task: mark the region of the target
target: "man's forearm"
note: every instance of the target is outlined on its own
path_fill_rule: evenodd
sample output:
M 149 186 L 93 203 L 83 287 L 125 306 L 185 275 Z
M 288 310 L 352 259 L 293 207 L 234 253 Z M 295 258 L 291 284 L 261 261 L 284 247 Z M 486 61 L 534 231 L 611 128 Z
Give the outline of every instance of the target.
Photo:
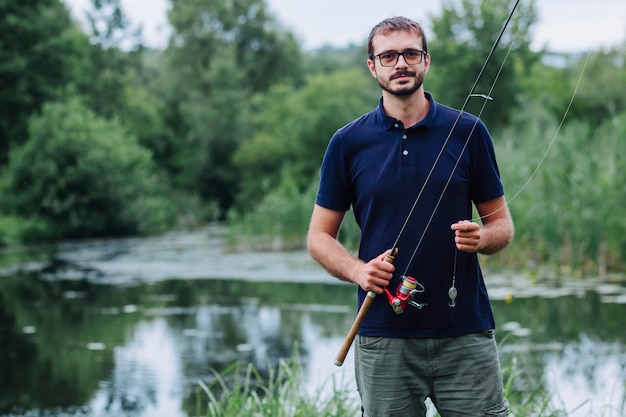
M 318 262 L 330 274 L 344 281 L 351 282 L 355 282 L 353 275 L 355 270 L 359 264 L 364 263 L 360 259 L 349 253 L 336 239 L 329 235 L 324 233 L 318 233 L 308 236 L 307 241 L 308 250 L 312 258 Z
M 510 218 L 500 218 L 484 225 L 481 231 L 480 243 L 478 250 L 479 253 L 487 255 L 495 254 L 507 247 L 512 242 L 514 235 L 514 226 Z

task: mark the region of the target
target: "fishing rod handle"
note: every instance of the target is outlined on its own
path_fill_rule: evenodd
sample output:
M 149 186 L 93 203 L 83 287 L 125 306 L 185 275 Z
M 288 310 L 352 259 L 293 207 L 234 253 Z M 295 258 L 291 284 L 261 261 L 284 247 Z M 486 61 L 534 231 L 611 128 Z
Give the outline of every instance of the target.
M 363 302 L 351 327 L 342 346 L 339 351 L 335 359 L 334 364 L 337 366 L 342 366 L 364 318 L 367 312 L 373 303 L 376 293 L 369 291 Z M 385 262 L 393 263 L 395 257 L 389 254 L 385 256 Z
M 345 340 L 336 357 L 334 363 L 337 366 L 342 366 L 343 363 L 365 316 L 370 307 L 373 303 L 376 293 L 369 291 L 366 296 L 352 325 Z

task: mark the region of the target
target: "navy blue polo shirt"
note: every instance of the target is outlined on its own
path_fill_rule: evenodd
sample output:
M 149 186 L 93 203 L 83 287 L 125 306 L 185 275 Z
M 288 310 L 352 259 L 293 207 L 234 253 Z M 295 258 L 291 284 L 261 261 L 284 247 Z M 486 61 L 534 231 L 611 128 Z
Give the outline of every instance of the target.
M 430 93 L 425 93 L 431 105 L 427 116 L 414 126 L 406 127 L 401 122 L 385 114 L 381 98 L 377 108 L 339 129 L 330 140 L 322 165 L 320 187 L 315 203 L 331 210 L 346 211 L 352 208 L 362 233 L 358 256 L 366 262 L 392 247 L 419 193 L 423 190 L 397 246 L 399 251 L 394 261 L 396 271 L 388 289 L 394 294 L 403 273 L 417 279 L 426 289 L 415 300 L 428 305 L 422 310 L 408 306 L 403 314 L 396 315 L 384 295 L 378 295 L 360 327 L 359 334 L 370 336 L 403 337 L 451 337 L 494 328 L 495 324 L 477 255 L 455 250 L 454 233 L 449 227 L 457 221 L 473 219 L 472 204 L 496 199 L 504 194 L 490 134 L 480 119 L 465 112 L 454 129 L 450 132 L 460 112 L 435 102 Z M 448 292 L 455 274 L 458 293 L 455 308 L 450 307 Z M 367 294 L 358 288 L 358 306 Z

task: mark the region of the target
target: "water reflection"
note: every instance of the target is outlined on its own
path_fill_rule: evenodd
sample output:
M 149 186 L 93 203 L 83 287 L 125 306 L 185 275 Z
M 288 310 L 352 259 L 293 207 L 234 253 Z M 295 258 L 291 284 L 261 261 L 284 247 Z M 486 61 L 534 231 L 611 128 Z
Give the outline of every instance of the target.
M 354 298 L 352 286 L 337 284 L 316 267 L 305 253 L 223 254 L 217 231 L 212 229 L 195 234 L 173 234 L 162 238 L 70 243 L 61 246 L 48 261 L 6 271 L 0 279 L 0 416 L 87 416 L 186 417 L 196 414 L 197 380 L 209 381 L 214 378 L 213 370 L 221 371 L 235 360 L 250 361 L 266 376 L 281 358 L 289 358 L 296 345 L 303 362 L 310 392 L 319 396 L 334 383 L 353 389 L 351 355 L 339 369 L 332 362 L 352 321 Z M 556 285 L 554 280 L 533 282 L 517 277 L 497 276 L 490 279 L 503 362 L 516 364 L 521 376 L 514 381 L 518 390 L 538 389 L 554 393 L 553 401 L 572 416 L 621 416 L 624 409 L 626 372 L 626 321 L 625 286 L 619 282 L 573 280 L 572 285 Z
M 624 346 L 616 343 L 597 343 L 582 333 L 578 342 L 565 345 L 562 352 L 553 352 L 545 356 L 545 377 L 548 388 L 552 391 L 558 391 L 560 395 L 567 403 L 560 399 L 554 399 L 566 410 L 576 410 L 576 415 L 597 416 L 623 416 L 626 410 L 623 403 L 626 398 L 625 372 L 626 358 L 624 351 Z M 584 396 L 583 393 L 596 394 Z
M 176 334 L 163 317 L 140 322 L 133 328 L 126 345 L 112 348 L 113 366 L 110 377 L 100 382 L 93 399 L 89 403 L 90 415 L 143 415 L 148 416 L 159 415 L 176 417 L 186 415 L 181 410 L 181 399 L 184 395 L 185 379 L 182 362 L 176 339 Z

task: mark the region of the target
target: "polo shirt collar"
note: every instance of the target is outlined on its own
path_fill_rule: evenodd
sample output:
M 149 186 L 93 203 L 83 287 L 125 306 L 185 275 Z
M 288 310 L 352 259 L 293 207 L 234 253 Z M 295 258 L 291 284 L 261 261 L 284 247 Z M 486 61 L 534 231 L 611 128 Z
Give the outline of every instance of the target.
M 438 104 L 433 98 L 431 94 L 425 91 L 425 97 L 429 100 L 430 104 L 429 112 L 422 120 L 412 127 L 423 126 L 429 129 L 431 128 L 434 122 L 437 111 Z M 378 103 L 377 111 L 378 117 L 382 124 L 385 130 L 390 130 L 394 128 L 394 125 L 398 120 L 386 114 L 383 108 L 383 97 L 381 96 Z

